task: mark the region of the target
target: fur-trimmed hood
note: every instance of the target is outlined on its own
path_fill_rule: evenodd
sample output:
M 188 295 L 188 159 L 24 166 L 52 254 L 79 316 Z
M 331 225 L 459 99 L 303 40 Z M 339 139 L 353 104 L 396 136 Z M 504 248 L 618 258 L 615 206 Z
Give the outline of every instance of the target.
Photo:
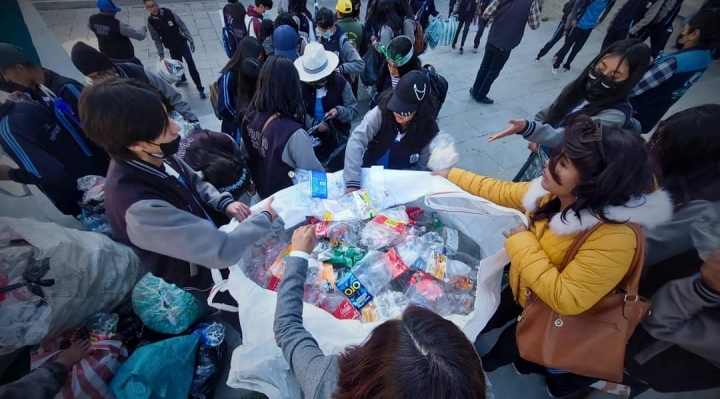
M 622 206 L 606 206 L 605 213 L 608 219 L 620 222 L 630 222 L 638 224 L 646 228 L 651 228 L 668 221 L 672 218 L 673 210 L 673 204 L 669 194 L 661 189 L 652 193 L 632 199 Z M 579 217 L 573 212 L 567 212 L 564 222 L 559 214 L 554 215 L 548 226 L 556 233 L 560 235 L 571 235 L 591 228 L 602 221 L 593 215 L 587 210 L 582 210 Z M 551 194 L 541 187 L 541 178 L 537 178 L 531 182 L 528 190 L 523 199 L 523 205 L 526 210 L 531 213 L 535 212 L 541 199 Z

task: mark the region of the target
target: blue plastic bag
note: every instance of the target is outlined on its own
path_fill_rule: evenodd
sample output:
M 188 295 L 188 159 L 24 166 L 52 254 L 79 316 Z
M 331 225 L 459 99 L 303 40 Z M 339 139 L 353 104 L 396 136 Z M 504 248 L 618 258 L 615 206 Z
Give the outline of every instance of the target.
M 168 284 L 162 279 L 148 273 L 137 283 L 132 292 L 132 301 L 134 310 L 146 326 L 154 331 L 171 335 L 179 334 L 185 331 L 203 315 L 204 307 L 193 295 L 172 284 Z
M 188 397 L 195 370 L 196 353 L 200 337 L 194 334 L 172 338 L 138 348 L 125 362 L 116 373 L 109 386 L 111 392 L 118 399 L 171 399 Z
M 203 323 L 198 325 L 192 334 L 200 337 L 200 344 L 198 349 L 196 369 L 191 386 L 190 395 L 190 399 L 209 399 L 213 397 L 219 376 L 220 366 L 226 346 L 224 339 L 225 335 L 225 328 L 221 323 L 214 322 L 212 323 Z

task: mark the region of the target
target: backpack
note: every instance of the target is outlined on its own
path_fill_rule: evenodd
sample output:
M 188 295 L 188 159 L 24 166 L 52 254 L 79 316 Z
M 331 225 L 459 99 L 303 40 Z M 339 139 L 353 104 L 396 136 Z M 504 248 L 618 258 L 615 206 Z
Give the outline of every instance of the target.
M 433 66 L 429 64 L 425 64 L 423 68 L 430 83 L 431 93 L 436 102 L 438 114 L 447 96 L 449 86 L 448 82 L 445 78 L 438 74 Z
M 237 29 L 232 27 L 234 21 L 232 17 L 230 17 L 227 24 L 222 29 L 222 36 L 223 48 L 228 58 L 231 58 L 235 51 L 239 42 L 246 36 L 246 32 L 241 29 Z
M 418 56 L 426 51 L 427 47 L 425 40 L 423 29 L 420 23 L 416 20 L 412 22 L 414 22 L 415 28 L 414 37 L 415 35 L 413 48 L 414 50 L 414 54 Z

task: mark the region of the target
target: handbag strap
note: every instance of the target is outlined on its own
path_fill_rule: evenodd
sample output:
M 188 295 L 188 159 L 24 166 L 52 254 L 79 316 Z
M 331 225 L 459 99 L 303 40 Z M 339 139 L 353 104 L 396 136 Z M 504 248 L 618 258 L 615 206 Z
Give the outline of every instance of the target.
M 644 235 L 640 226 L 634 223 L 624 224 L 632 229 L 636 237 L 637 243 L 633 259 L 627 273 L 618 285 L 625 290 L 628 295 L 637 297 L 638 293 L 639 280 L 640 280 L 645 257 L 645 242 Z M 603 223 L 599 223 L 587 230 L 586 230 L 579 236 L 575 240 L 567 253 L 559 269 L 560 273 L 576 256 L 580 248 L 587 240 Z

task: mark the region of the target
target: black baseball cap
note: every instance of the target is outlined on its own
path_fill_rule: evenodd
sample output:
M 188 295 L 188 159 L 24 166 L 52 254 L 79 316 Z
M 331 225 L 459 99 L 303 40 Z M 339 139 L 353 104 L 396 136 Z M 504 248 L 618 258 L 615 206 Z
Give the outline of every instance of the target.
M 11 44 L 5 43 L 0 43 L 0 73 L 19 64 L 33 63 L 31 59 L 27 56 L 21 48 Z
M 417 71 L 411 71 L 401 77 L 396 87 L 394 92 L 389 101 L 387 108 L 391 111 L 397 113 L 410 113 L 415 112 L 423 101 L 427 100 L 430 94 L 429 81 L 424 72 L 415 70 Z

